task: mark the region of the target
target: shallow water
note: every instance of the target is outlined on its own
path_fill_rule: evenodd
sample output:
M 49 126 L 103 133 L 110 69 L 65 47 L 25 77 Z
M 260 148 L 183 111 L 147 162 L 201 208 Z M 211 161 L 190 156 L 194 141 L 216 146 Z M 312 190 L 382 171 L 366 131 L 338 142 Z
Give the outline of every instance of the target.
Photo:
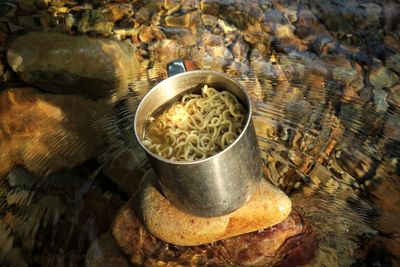
M 75 106 L 66 108 L 61 104 L 70 101 L 50 98 L 44 102 L 53 108 L 54 121 L 40 123 L 41 113 L 29 119 L 25 115 L 4 117 L 15 123 L 15 129 L 21 129 L 32 120 L 36 122 L 38 140 L 32 141 L 29 137 L 18 139 L 5 135 L 1 148 L 19 152 L 24 145 L 23 160 L 15 160 L 15 164 L 7 164 L 13 153 L 1 155 L 3 165 L 0 169 L 0 247 L 0 260 L 9 261 L 11 265 L 58 266 L 80 266 L 84 264 L 88 248 L 96 239 L 109 230 L 117 209 L 125 203 L 150 168 L 143 152 L 137 145 L 133 132 L 133 119 L 135 110 L 144 93 L 166 77 L 165 63 L 177 58 L 192 60 L 201 68 L 222 71 L 235 78 L 247 89 L 254 106 L 253 117 L 263 160 L 265 176 L 290 196 L 294 206 L 312 226 L 319 239 L 319 251 L 309 266 L 400 266 L 400 71 L 400 4 L 394 1 L 185 1 L 180 4 L 170 1 L 157 11 L 157 1 L 151 1 L 146 5 L 139 1 L 122 1 L 135 12 L 134 21 L 144 21 L 140 34 L 129 35 L 129 14 L 112 22 L 113 33 L 108 33 L 102 19 L 90 14 L 88 24 L 83 23 L 87 10 L 113 9 L 96 1 L 82 1 L 90 4 L 72 2 L 32 9 L 20 4 L 19 13 L 0 24 L 9 41 L 24 30 L 41 30 L 48 29 L 76 35 L 83 33 L 128 41 L 134 44 L 140 65 L 139 75 L 129 82 L 129 95 L 112 92 L 106 98 L 87 101 L 73 100 Z M 2 61 L 6 67 L 1 90 L 21 84 L 21 78 L 14 74 L 4 59 L 8 44 L 2 43 Z M 147 36 L 146 28 L 157 27 L 165 33 L 161 37 Z M 83 119 L 76 129 L 69 128 L 78 117 Z M 39 24 L 28 22 L 29 17 L 42 18 Z M 13 33 L 13 25 L 19 25 L 23 29 Z M 67 27 L 66 17 L 76 21 Z M 8 130 L 5 122 L 0 128 L 5 134 Z M 157 26 L 157 14 L 161 15 L 161 26 Z M 11 110 L 18 115 L 26 108 Z M 179 17 L 195 12 L 195 17 Z M 0 106 L 0 115 L 8 112 Z

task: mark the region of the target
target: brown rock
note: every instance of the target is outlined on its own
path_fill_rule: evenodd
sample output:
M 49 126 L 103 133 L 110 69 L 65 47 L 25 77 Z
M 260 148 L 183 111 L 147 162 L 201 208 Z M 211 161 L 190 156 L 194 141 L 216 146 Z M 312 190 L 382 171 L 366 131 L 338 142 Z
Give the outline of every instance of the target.
M 152 33 L 154 37 L 158 40 L 162 40 L 167 39 L 167 38 L 164 32 L 158 27 L 152 27 Z
M 99 154 L 104 146 L 106 137 L 105 133 L 107 117 L 107 108 L 90 100 L 86 100 L 78 96 L 60 96 L 41 93 L 37 90 L 32 88 L 14 88 L 0 92 L 0 141 L 0 157 L 2 162 L 0 172 L 0 176 L 8 172 L 13 165 L 17 164 L 38 175 L 45 175 L 60 170 L 77 166 Z
M 398 76 L 387 68 L 383 66 L 374 66 L 371 71 L 369 75 L 369 79 L 372 85 L 377 89 L 382 89 L 385 87 L 391 87 L 399 78 Z
M 400 110 L 400 84 L 399 84 L 390 88 L 389 94 L 387 100 L 387 101 L 398 109 Z
M 243 36 L 245 41 L 251 44 L 262 43 L 266 42 L 268 38 L 266 34 L 267 33 L 264 33 L 261 27 L 260 23 L 257 23 L 253 25 L 248 25 L 248 27 L 246 31 Z
M 7 22 L 15 17 L 15 14 L 18 8 L 17 7 L 17 6 L 11 3 L 7 2 L 3 1 L 5 2 L 0 3 L 0 22 Z
M 218 19 L 216 16 L 211 15 L 207 14 L 203 14 L 201 17 L 202 21 L 205 26 L 214 27 L 217 25 Z
M 88 267 L 96 267 L 100 266 L 107 267 L 130 267 L 129 263 L 119 249 L 110 232 L 106 232 L 93 242 L 90 247 L 86 255 L 85 266 Z
M 399 39 L 394 36 L 390 35 L 386 35 L 384 39 L 384 43 L 388 48 L 392 49 L 398 53 L 400 53 L 400 44 Z
M 150 12 L 146 7 L 142 7 L 137 13 L 136 11 L 135 17 L 134 15 L 136 21 L 140 24 L 142 24 L 149 20 L 150 18 Z
M 185 28 L 176 28 L 164 27 L 160 27 L 166 35 L 169 38 L 180 42 L 185 46 L 192 46 L 196 44 L 197 40 L 196 36 L 192 31 Z
M 393 171 L 395 167 L 389 163 L 384 163 L 382 167 L 377 171 L 386 179 L 380 179 L 379 183 L 376 187 L 371 189 L 368 193 L 373 196 L 373 205 L 379 209 L 380 213 L 378 220 L 377 227 L 381 232 L 388 233 L 398 233 L 400 230 L 400 223 L 398 219 L 398 215 L 400 211 L 400 194 L 398 193 L 400 190 L 399 175 L 396 175 Z
M 154 38 L 153 33 L 151 27 L 142 25 L 142 27 L 139 33 L 139 37 L 140 41 L 144 43 L 148 43 L 152 41 Z
M 198 11 L 194 11 L 185 14 L 181 16 L 169 16 L 165 17 L 165 20 L 166 26 L 171 27 L 185 27 L 183 28 L 197 27 L 200 23 L 200 14 Z
M 202 37 L 202 39 L 204 43 L 204 49 L 207 54 L 214 58 L 218 58 L 216 57 L 222 58 L 228 60 L 233 58 L 231 53 L 227 47 L 222 37 L 221 36 L 208 33 L 204 33 Z
M 30 266 L 43 266 L 47 265 L 52 266 L 64 265 L 75 266 L 85 266 L 85 254 L 88 250 L 91 244 L 99 237 L 110 230 L 110 226 L 116 213 L 123 203 L 121 199 L 116 194 L 112 194 L 108 191 L 105 192 L 94 184 L 89 190 L 78 204 L 71 207 L 64 215 L 59 217 L 57 225 L 50 225 L 53 223 L 48 223 L 47 232 L 41 229 L 41 233 L 36 236 L 36 243 L 41 247 L 40 257 L 36 257 L 33 262 L 30 262 Z M 100 247 L 109 257 L 109 262 L 104 261 L 103 263 L 96 266 L 106 266 L 110 263 L 117 262 L 123 264 L 123 261 L 113 255 L 115 251 L 110 242 L 104 247 Z M 98 259 L 95 253 L 91 253 L 91 258 L 94 262 Z M 96 244 L 102 245 L 100 241 Z M 45 217 L 49 216 L 45 213 Z M 52 240 L 52 242 L 47 241 Z
M 78 32 L 83 33 L 93 32 L 96 33 L 101 34 L 104 36 L 108 36 L 112 34 L 114 23 L 110 17 L 105 13 L 101 10 L 86 10 L 82 15 L 82 17 L 79 22 L 78 25 Z
M 164 39 L 159 42 L 155 43 L 153 46 L 149 48 L 154 54 L 154 58 L 163 63 L 166 64 L 171 61 L 174 60 L 179 57 L 182 46 L 178 41 L 168 39 Z
M 85 36 L 75 37 L 52 32 L 32 32 L 17 38 L 11 45 L 7 53 L 7 60 L 9 64 L 22 81 L 53 93 L 62 94 L 79 94 L 92 98 L 109 97 L 113 96 L 118 99 L 127 95 L 129 85 L 136 76 L 139 66 L 135 54 L 134 47 L 114 40 L 99 38 L 89 38 Z
M 134 12 L 132 8 L 132 5 L 128 4 L 110 3 L 105 5 L 105 10 L 104 8 L 103 12 L 106 12 L 110 21 L 115 22 L 122 19 L 124 16 L 129 17 L 133 16 Z
M 285 221 L 273 227 L 258 231 L 230 238 L 214 243 L 200 246 L 186 247 L 172 246 L 159 240 L 149 233 L 141 222 L 134 210 L 135 201 L 131 199 L 128 204 L 121 208 L 115 220 L 113 227 L 113 235 L 118 245 L 125 253 L 131 257 L 131 263 L 135 265 L 144 266 L 166 265 L 197 266 L 276 266 L 282 263 L 285 266 L 295 266 L 306 263 L 313 258 L 317 247 L 317 243 L 315 237 L 304 224 L 297 212 L 293 211 Z
M 4 80 L 2 78 L 5 72 L 4 59 L 2 55 L 0 55 L 0 81 Z
M 396 72 L 398 74 L 400 74 L 400 54 L 395 54 L 388 57 L 385 62 L 387 67 L 392 70 Z
M 291 200 L 281 191 L 265 181 L 261 183 L 259 190 L 246 204 L 231 214 L 213 218 L 206 218 L 193 216 L 185 213 L 175 208 L 160 192 L 156 186 L 156 179 L 154 175 L 148 177 L 144 183 L 140 197 L 140 213 L 143 217 L 145 227 L 156 237 L 166 242 L 181 246 L 194 246 L 214 242 L 220 240 L 270 227 L 281 222 L 286 219 L 291 210 Z M 179 220 L 179 226 L 175 223 Z
M 116 157 L 108 158 L 108 160 L 104 162 L 103 172 L 105 175 L 107 177 L 117 185 L 120 190 L 130 196 L 138 192 L 142 179 L 145 174 L 145 169 L 141 166 L 140 162 L 144 160 L 145 154 L 138 148 L 134 150 L 128 150 L 120 151 Z

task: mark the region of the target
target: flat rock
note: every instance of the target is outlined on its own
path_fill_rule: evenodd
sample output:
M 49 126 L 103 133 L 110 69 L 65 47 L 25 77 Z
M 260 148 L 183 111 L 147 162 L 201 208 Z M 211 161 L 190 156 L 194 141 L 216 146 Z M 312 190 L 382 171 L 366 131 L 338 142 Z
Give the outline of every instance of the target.
M 155 176 L 151 174 L 144 181 L 140 196 L 140 214 L 143 218 L 144 224 L 149 231 L 158 238 L 166 242 L 181 246 L 192 246 L 204 244 L 247 233 L 270 227 L 279 223 L 286 219 L 291 210 L 291 201 L 283 192 L 273 186 L 265 180 L 261 183 L 258 190 L 249 201 L 236 211 L 226 215 L 212 218 L 206 218 L 190 215 L 183 212 L 174 207 L 162 194 L 158 188 Z M 179 225 L 175 224 L 179 220 Z
M 137 203 L 133 197 L 128 203 L 121 208 L 115 219 L 112 233 L 118 245 L 124 253 L 130 256 L 131 262 L 134 266 L 298 266 L 306 264 L 314 257 L 318 244 L 315 236 L 307 225 L 296 211 L 292 211 L 287 219 L 276 226 L 246 234 L 225 239 L 217 242 L 199 246 L 188 247 L 174 246 L 158 239 L 147 230 L 135 211 Z M 177 227 L 181 222 L 176 219 Z
M 139 66 L 134 52 L 134 48 L 124 43 L 108 39 L 98 38 L 91 38 L 84 36 L 75 37 L 57 33 L 47 32 L 32 32 L 18 38 L 12 42 L 7 54 L 8 63 L 17 74 L 21 80 L 46 91 L 58 94 L 78 94 L 95 99 L 107 96 L 122 97 L 127 94 L 129 85 L 136 76 Z

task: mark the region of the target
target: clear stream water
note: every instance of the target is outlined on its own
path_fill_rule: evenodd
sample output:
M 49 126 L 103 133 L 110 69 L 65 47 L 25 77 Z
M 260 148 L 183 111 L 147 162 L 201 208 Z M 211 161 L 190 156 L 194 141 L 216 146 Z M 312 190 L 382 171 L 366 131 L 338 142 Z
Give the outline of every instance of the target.
M 96 158 L 72 170 L 53 174 L 44 179 L 16 166 L 3 182 L 1 193 L 8 199 L 0 204 L 4 222 L 10 213 L 15 216 L 15 230 L 1 236 L 0 245 L 8 247 L 5 236 L 24 236 L 25 231 L 38 233 L 25 240 L 13 238 L 14 247 L 35 248 L 16 250 L 2 257 L 20 263 L 24 260 L 39 266 L 78 266 L 83 264 L 86 252 L 91 243 L 108 230 L 116 211 L 132 194 L 138 179 L 146 173 L 149 168 L 146 158 L 134 140 L 132 124 L 135 108 L 145 92 L 166 77 L 165 65 L 170 59 L 183 58 L 195 61 L 200 68 L 222 71 L 239 80 L 249 93 L 254 105 L 253 117 L 263 158 L 265 176 L 290 196 L 294 206 L 311 224 L 320 242 L 318 253 L 310 266 L 400 266 L 400 72 L 400 3 L 396 1 L 221 1 L 183 1 L 176 10 L 159 12 L 162 21 L 167 16 L 180 17 L 194 10 L 200 14 L 200 20 L 193 22 L 197 31 L 191 35 L 184 31 L 177 37 L 173 34 L 165 36 L 170 42 L 155 40 L 145 44 L 138 38 L 108 36 L 131 41 L 136 45 L 140 64 L 140 75 L 131 83 L 131 94 L 118 102 L 96 111 L 99 129 L 107 128 L 112 145 L 100 148 Z M 78 21 L 85 9 L 71 11 L 72 7 L 84 4 L 54 4 L 53 9 L 68 7 L 67 12 L 51 13 L 60 21 L 47 27 L 62 31 L 66 13 Z M 117 1 L 130 5 L 137 14 L 141 8 L 150 9 L 151 2 L 145 4 L 139 1 Z M 36 192 L 29 205 L 18 200 L 31 191 Z M 88 9 L 110 8 L 97 1 L 81 1 L 93 3 Z M 72 144 L 69 150 L 72 155 L 81 153 L 82 148 Z M 64 141 L 49 133 L 48 137 L 55 143 Z M 146 27 L 152 27 L 157 23 L 147 17 Z M 113 30 L 123 27 L 123 20 L 117 20 Z M 182 19 L 174 27 L 187 26 L 187 21 Z M 88 30 L 92 35 L 102 28 Z M 262 17 L 262 23 L 257 23 L 258 15 Z M 50 126 L 43 131 L 53 131 Z

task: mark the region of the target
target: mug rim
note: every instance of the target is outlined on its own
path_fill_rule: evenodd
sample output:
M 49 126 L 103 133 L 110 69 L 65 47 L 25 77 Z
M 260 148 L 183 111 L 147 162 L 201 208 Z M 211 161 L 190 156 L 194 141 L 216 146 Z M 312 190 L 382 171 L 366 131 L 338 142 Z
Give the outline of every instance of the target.
M 212 70 L 191 70 L 193 71 L 188 71 L 171 76 L 158 83 L 147 92 L 142 99 L 139 104 L 136 110 L 134 120 L 134 130 L 136 138 L 141 146 L 145 151 L 147 153 L 158 160 L 171 164 L 176 165 L 191 165 L 206 162 L 215 158 L 220 155 L 225 153 L 238 143 L 242 139 L 252 120 L 252 104 L 249 96 L 247 92 L 243 86 L 235 79 L 231 77 L 224 73 Z M 138 136 L 137 125 L 137 111 L 141 109 L 145 104 L 144 104 L 151 93 L 161 87 L 171 79 L 178 79 L 179 77 L 193 74 L 194 73 L 210 73 L 214 75 L 222 76 L 237 85 L 241 89 L 245 96 L 248 106 L 248 116 L 245 124 L 242 131 L 236 139 L 227 147 L 214 155 L 207 157 L 203 159 L 192 161 L 177 161 L 166 159 L 150 151 L 142 142 L 142 138 Z

